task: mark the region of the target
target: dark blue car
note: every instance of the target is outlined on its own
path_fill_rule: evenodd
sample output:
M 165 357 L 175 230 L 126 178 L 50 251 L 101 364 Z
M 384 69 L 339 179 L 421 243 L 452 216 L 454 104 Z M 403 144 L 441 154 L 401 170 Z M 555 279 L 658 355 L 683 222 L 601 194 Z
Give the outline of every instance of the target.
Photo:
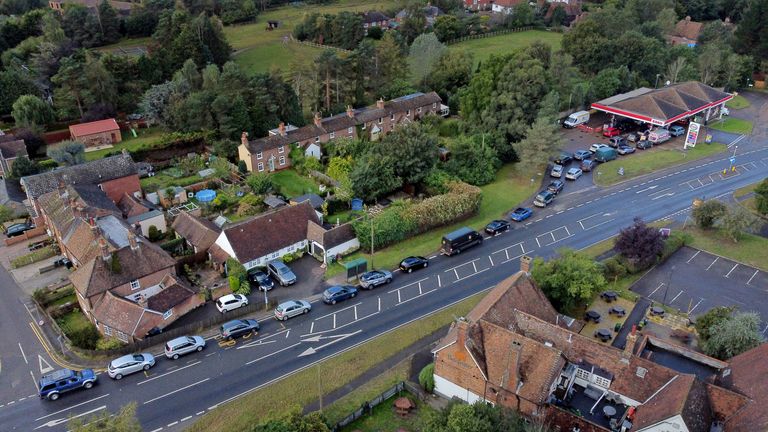
M 39 382 L 39 394 L 40 398 L 53 401 L 57 400 L 62 393 L 82 388 L 89 389 L 96 383 L 97 377 L 92 369 L 85 369 L 81 371 L 76 371 L 68 369 L 61 369 L 42 376 Z
M 334 304 L 348 299 L 353 298 L 357 295 L 358 291 L 356 287 L 348 285 L 344 285 L 342 286 L 333 286 L 325 290 L 322 297 L 324 303 L 329 304 Z
M 494 220 L 487 224 L 485 228 L 485 232 L 491 235 L 495 235 L 499 233 L 507 231 L 509 228 L 509 223 L 504 220 Z
M 429 262 L 427 258 L 420 256 L 411 256 L 404 259 L 400 262 L 399 267 L 403 272 L 410 273 L 414 270 L 428 267 Z
M 511 220 L 518 222 L 523 221 L 531 216 L 533 212 L 530 208 L 526 208 L 520 207 L 511 212 L 509 216 Z

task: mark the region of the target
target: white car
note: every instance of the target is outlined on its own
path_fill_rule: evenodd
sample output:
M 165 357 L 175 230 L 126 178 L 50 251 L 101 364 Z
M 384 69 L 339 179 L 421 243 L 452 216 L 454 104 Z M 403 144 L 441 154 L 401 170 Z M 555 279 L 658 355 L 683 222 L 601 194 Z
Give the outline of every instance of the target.
M 577 168 L 570 168 L 566 173 L 565 178 L 571 180 L 577 180 L 583 173 L 581 169 Z
M 589 151 L 593 153 L 597 152 L 598 149 L 603 148 L 610 148 L 609 146 L 605 144 L 595 143 L 590 146 Z
M 564 167 L 561 165 L 554 165 L 550 173 L 550 177 L 561 178 Z
M 248 299 L 244 296 L 240 294 L 229 294 L 219 298 L 216 302 L 216 306 L 219 311 L 223 313 L 248 305 Z

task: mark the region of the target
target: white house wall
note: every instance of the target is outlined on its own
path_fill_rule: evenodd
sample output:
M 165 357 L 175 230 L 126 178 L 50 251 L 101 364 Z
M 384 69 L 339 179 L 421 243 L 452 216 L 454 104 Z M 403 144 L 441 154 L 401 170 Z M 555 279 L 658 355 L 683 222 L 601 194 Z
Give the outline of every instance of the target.
M 261 266 L 265 266 L 268 262 L 273 260 L 278 259 L 285 255 L 296 252 L 296 251 L 305 249 L 307 245 L 307 240 L 303 240 L 301 241 L 281 249 L 280 250 L 264 256 L 258 258 L 247 263 L 243 263 L 244 267 L 249 270 L 255 267 Z
M 155 226 L 159 231 L 164 233 L 167 231 L 167 227 L 164 215 L 161 213 L 149 219 L 143 220 L 139 222 L 141 230 L 143 236 L 149 238 L 149 230 L 150 226 Z
M 309 157 L 313 157 L 317 159 L 320 159 L 322 154 L 321 149 L 317 144 L 312 143 L 307 146 L 307 148 L 305 151 L 305 156 Z
M 438 394 L 449 399 L 455 397 L 471 404 L 476 402 L 482 400 L 482 397 L 474 393 L 451 382 L 444 378 L 437 375 L 434 375 L 435 386 L 434 391 Z
M 236 258 L 236 255 L 230 243 L 229 242 L 225 232 L 222 232 L 216 240 L 215 243 L 217 245 L 225 252 L 231 257 Z
M 360 244 L 358 238 L 353 239 L 329 249 L 326 252 L 326 257 L 329 258 L 335 257 L 337 255 L 343 255 L 347 252 L 355 250 L 360 248 Z

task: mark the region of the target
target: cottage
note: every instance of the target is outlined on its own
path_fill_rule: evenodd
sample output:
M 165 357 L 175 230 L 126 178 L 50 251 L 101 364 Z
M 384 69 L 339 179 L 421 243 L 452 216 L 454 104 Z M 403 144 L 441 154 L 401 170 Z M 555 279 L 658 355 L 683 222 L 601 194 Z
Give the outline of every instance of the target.
M 181 212 L 173 222 L 172 227 L 176 233 L 177 238 L 184 238 L 188 246 L 196 253 L 207 252 L 219 236 L 221 232 L 221 228 L 207 219 L 189 214 L 188 212 Z
M 350 254 L 360 248 L 360 243 L 351 224 L 343 224 L 327 230 L 322 226 L 309 220 L 307 237 L 309 241 L 309 252 L 314 256 L 326 264 L 336 261 L 338 257 Z
M 445 14 L 442 10 L 437 7 L 430 4 L 428 4 L 422 8 L 426 19 L 425 27 L 429 27 L 433 25 L 437 17 Z M 398 23 L 402 23 L 409 15 L 409 12 L 406 8 L 397 13 L 395 19 Z
M 117 204 L 128 224 L 138 228 L 143 236 L 149 237 L 150 227 L 154 227 L 161 233 L 167 232 L 167 226 L 164 213 L 154 205 L 146 200 L 126 193 Z
M 26 148 L 25 141 L 20 139 L 16 139 L 13 135 L 0 135 L 0 177 L 7 178 L 12 174 L 12 165 L 17 158 L 23 156 L 28 158 L 28 153 Z
M 389 24 L 391 19 L 383 13 L 379 11 L 368 11 L 361 14 L 363 21 L 363 26 L 367 35 L 369 29 L 376 27 L 386 30 L 389 28 Z
M 120 129 L 117 123 L 114 119 L 107 119 L 92 122 L 79 124 L 70 126 L 69 128 L 72 139 L 84 143 L 86 147 L 86 151 L 111 146 L 111 145 L 122 141 Z

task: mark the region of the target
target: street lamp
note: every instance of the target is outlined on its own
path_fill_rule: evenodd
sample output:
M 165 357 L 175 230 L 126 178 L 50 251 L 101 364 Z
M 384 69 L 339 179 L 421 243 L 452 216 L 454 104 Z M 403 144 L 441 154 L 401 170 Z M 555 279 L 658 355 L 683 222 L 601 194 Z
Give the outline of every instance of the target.
M 656 74 L 656 79 L 654 87 L 656 90 L 658 83 L 658 81 L 660 77 L 660 74 Z

